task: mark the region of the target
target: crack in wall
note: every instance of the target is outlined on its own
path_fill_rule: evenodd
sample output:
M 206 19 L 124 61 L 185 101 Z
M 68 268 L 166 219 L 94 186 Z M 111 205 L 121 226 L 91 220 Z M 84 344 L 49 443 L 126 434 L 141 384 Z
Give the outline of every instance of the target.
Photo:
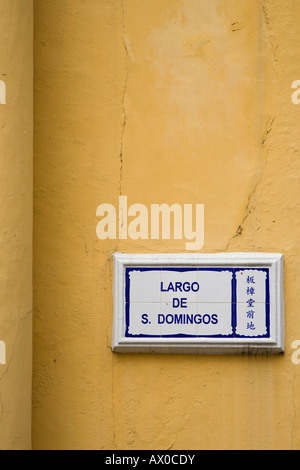
M 250 194 L 248 198 L 244 217 L 240 226 L 242 230 L 245 222 L 251 214 L 255 208 L 253 205 L 253 201 L 257 189 L 262 180 L 264 170 L 267 164 L 267 157 L 268 151 L 266 151 L 266 157 L 260 160 L 259 168 L 256 173 L 256 177 Z M 273 128 L 274 118 L 273 116 L 267 123 L 265 131 L 262 138 L 261 143 L 262 147 L 264 147 L 268 136 L 271 132 Z M 235 237 L 238 236 L 238 233 L 236 233 Z
M 127 119 L 125 101 L 127 92 L 128 78 L 129 73 L 128 70 L 128 63 L 129 53 L 128 48 L 126 43 L 125 26 L 125 15 L 124 2 L 125 1 L 121 0 L 122 22 L 122 40 L 125 53 L 125 78 L 124 85 L 122 93 L 122 103 L 123 119 L 121 132 L 120 145 L 120 151 L 119 155 L 120 161 L 120 168 L 119 187 L 119 191 L 120 197 L 122 194 L 123 171 L 124 155 L 124 139 L 127 122 Z
M 261 4 L 262 10 L 266 24 L 269 25 L 271 22 L 270 18 L 268 14 L 268 11 L 267 6 L 269 2 L 269 0 L 262 0 Z
M 262 180 L 264 170 L 267 164 L 267 160 L 269 151 L 264 148 L 269 135 L 272 131 L 275 117 L 273 117 L 268 120 L 264 133 L 261 140 L 261 144 L 265 157 L 262 157 L 258 166 L 250 194 L 247 199 L 244 216 L 235 233 L 229 240 L 225 249 L 227 251 L 232 241 L 243 233 L 244 225 L 250 215 L 254 212 L 255 208 L 254 200 L 257 189 Z M 273 29 L 271 27 L 272 21 L 269 13 L 270 7 L 270 0 L 261 0 L 261 10 L 267 29 L 267 38 L 270 44 L 273 64 L 272 69 L 275 73 L 274 63 L 278 61 L 278 48 L 275 42 Z
M 120 139 L 120 147 L 119 158 L 120 162 L 119 181 L 119 196 L 122 196 L 123 192 L 123 177 L 124 155 L 124 145 L 125 133 L 127 124 L 127 120 L 126 107 L 125 103 L 127 91 L 129 72 L 128 68 L 129 60 L 129 53 L 128 48 L 126 43 L 125 22 L 125 13 L 124 0 L 121 0 L 121 17 L 122 37 L 122 41 L 123 47 L 125 54 L 125 75 L 121 101 L 122 111 L 123 118 L 122 123 Z M 117 449 L 116 437 L 115 410 L 114 402 L 115 402 L 114 376 L 115 362 L 115 358 L 113 353 L 112 360 L 112 373 L 111 382 L 112 404 L 112 438 L 113 446 Z M 121 212 L 119 215 L 121 221 L 123 226 L 123 218 L 124 214 Z M 118 251 L 119 245 L 119 237 L 117 240 L 115 251 Z M 109 344 L 109 339 L 107 336 L 107 347 L 112 348 Z M 112 255 L 109 260 L 112 261 Z
M 269 150 L 265 148 L 267 140 L 273 128 L 275 117 L 273 117 L 267 121 L 263 135 L 260 142 L 261 146 L 262 156 L 259 161 L 250 193 L 247 199 L 243 217 L 234 234 L 229 240 L 224 250 L 221 251 L 227 251 L 231 244 L 231 242 L 243 233 L 245 223 L 249 217 L 255 210 L 255 195 L 258 187 L 262 181 L 264 170 L 267 164 Z M 270 45 L 271 51 L 272 70 L 276 75 L 275 64 L 278 60 L 278 47 L 275 41 L 275 36 L 273 31 L 271 18 L 269 13 L 270 7 L 270 0 L 261 0 L 260 4 L 263 18 L 267 29 L 266 34 L 267 39 Z
M 237 229 L 235 234 L 230 238 L 225 249 L 227 251 L 232 241 L 243 233 L 244 225 L 250 215 L 254 212 L 255 208 L 254 200 L 257 189 L 262 180 L 265 168 L 267 164 L 269 150 L 265 150 L 265 157 L 260 159 L 259 164 L 254 177 L 254 182 L 250 193 L 248 197 L 245 209 L 245 213 L 242 220 Z M 261 140 L 261 146 L 264 150 L 268 137 L 272 131 L 275 118 L 273 117 L 268 120 L 264 133 Z
M 270 4 L 270 0 L 262 0 L 261 3 L 261 8 L 263 15 L 264 20 L 268 30 L 267 38 L 270 44 L 272 52 L 272 56 L 273 64 L 272 70 L 276 75 L 276 70 L 274 66 L 274 63 L 278 62 L 278 46 L 275 41 L 275 35 L 271 26 L 272 24 L 271 18 L 269 12 L 269 10 L 271 10 Z

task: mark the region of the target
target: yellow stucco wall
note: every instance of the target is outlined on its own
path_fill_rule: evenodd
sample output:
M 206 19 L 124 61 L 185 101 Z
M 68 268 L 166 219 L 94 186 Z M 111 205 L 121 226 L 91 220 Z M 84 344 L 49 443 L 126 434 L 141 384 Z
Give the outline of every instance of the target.
M 4 84 L 3 88 L 6 99 L 1 101 L 0 108 L 0 246 L 1 253 L 0 270 L 0 340 L 5 344 L 6 354 L 6 365 L 0 360 L 0 450 L 31 449 L 31 393 L 32 361 L 32 178 L 33 138 L 33 2 L 29 0 L 0 0 L 0 79 Z
M 299 189 L 300 109 L 291 102 L 291 84 L 300 74 L 297 62 L 300 20 L 300 3 L 290 0 L 35 0 L 35 145 L 34 188 L 34 338 L 33 441 L 35 449 L 83 448 L 118 449 L 296 449 L 300 447 L 299 367 L 292 363 L 292 342 L 300 338 L 299 295 L 300 245 Z M 111 353 L 112 305 L 112 254 L 116 251 L 131 253 L 184 252 L 184 240 L 99 240 L 96 236 L 96 207 L 104 202 L 117 205 L 120 194 L 128 196 L 128 203 L 205 204 L 205 243 L 202 252 L 283 252 L 285 259 L 286 351 L 284 355 L 187 356 L 177 355 L 119 355 Z

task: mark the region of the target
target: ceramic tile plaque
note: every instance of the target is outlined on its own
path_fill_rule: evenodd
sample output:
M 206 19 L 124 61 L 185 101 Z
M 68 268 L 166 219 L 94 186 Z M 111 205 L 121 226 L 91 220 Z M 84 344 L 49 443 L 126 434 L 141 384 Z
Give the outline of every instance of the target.
M 147 352 L 208 354 L 249 352 L 284 352 L 283 256 L 279 254 L 233 253 L 212 255 L 192 254 L 131 255 L 114 254 L 114 299 L 113 352 Z

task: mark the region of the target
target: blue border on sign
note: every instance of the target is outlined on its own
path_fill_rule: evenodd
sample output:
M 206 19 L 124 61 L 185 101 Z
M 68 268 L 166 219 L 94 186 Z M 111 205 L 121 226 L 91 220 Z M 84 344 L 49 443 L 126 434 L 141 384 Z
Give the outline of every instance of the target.
M 221 268 L 213 267 L 198 268 L 188 267 L 163 267 L 159 268 L 155 267 L 135 266 L 133 267 L 125 267 L 125 337 L 130 338 L 245 338 L 249 339 L 262 338 L 270 338 L 270 291 L 269 268 L 259 268 L 253 267 L 237 268 L 225 267 Z M 210 271 L 221 272 L 228 271 L 232 273 L 232 294 L 231 298 L 232 312 L 231 324 L 232 328 L 232 334 L 228 335 L 189 335 L 185 334 L 169 335 L 143 335 L 145 334 L 134 335 L 129 333 L 130 321 L 130 272 L 137 271 L 168 271 L 181 272 Z M 266 272 L 266 299 L 265 303 L 266 309 L 266 317 L 265 322 L 267 331 L 266 335 L 250 336 L 244 336 L 236 334 L 237 322 L 237 287 L 236 272 L 241 271 L 246 271 L 248 270 L 253 270 Z

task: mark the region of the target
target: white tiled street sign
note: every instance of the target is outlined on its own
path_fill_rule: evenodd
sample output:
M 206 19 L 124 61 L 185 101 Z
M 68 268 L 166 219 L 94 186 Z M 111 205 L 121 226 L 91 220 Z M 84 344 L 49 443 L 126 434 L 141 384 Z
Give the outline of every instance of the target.
M 114 255 L 114 309 L 113 352 L 139 352 L 192 353 L 205 354 L 253 351 L 283 352 L 284 346 L 283 257 L 277 254 L 232 253 L 217 255 L 164 254 L 160 255 Z

